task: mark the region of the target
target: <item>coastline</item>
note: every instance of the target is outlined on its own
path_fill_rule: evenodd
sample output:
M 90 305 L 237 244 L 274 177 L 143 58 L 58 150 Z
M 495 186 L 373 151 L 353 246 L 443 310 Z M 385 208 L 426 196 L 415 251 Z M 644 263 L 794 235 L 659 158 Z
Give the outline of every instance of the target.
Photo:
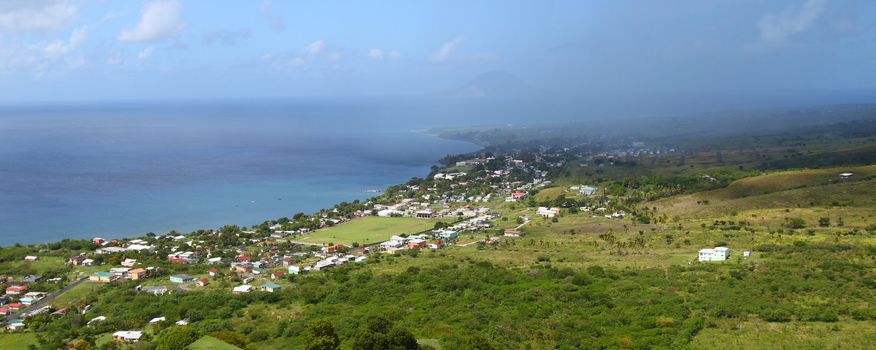
M 149 233 L 164 234 L 173 232 L 185 234 L 202 230 L 214 230 L 227 225 L 241 225 L 241 227 L 250 227 L 283 216 L 291 216 L 295 213 L 302 212 L 308 215 L 333 206 L 339 203 L 355 200 L 366 200 L 380 195 L 389 187 L 402 183 L 408 179 L 427 175 L 431 166 L 437 165 L 440 158 L 429 161 L 429 165 L 421 166 L 408 166 L 422 168 L 416 172 L 412 172 L 402 181 L 392 181 L 372 186 L 361 186 L 357 188 L 346 188 L 339 190 L 332 190 L 332 199 L 321 204 L 304 207 L 284 207 L 281 214 L 271 217 L 271 209 L 266 207 L 256 219 L 252 214 L 248 219 L 237 220 L 242 222 L 234 222 L 234 220 L 223 219 L 219 221 L 209 219 L 203 220 L 199 223 L 178 223 L 148 230 L 139 230 L 135 232 L 124 232 L 124 228 L 112 228 L 95 232 L 76 234 L 58 234 L 56 238 L 45 239 L 37 241 L 13 240 L 0 244 L 0 247 L 7 247 L 19 244 L 24 245 L 45 245 L 67 240 L 87 240 L 93 237 L 100 237 L 114 239 L 128 239 L 142 237 Z M 468 152 L 456 153 L 445 153 L 444 156 L 476 152 L 483 149 L 480 145 L 470 142 L 446 138 L 423 129 L 404 132 L 421 136 L 425 136 L 443 141 L 473 146 L 474 149 Z M 209 184 L 204 186 L 216 188 L 221 191 L 224 184 Z M 258 200 L 248 204 L 244 199 L 240 205 L 259 204 Z M 324 194 L 317 197 L 323 197 L 328 196 Z

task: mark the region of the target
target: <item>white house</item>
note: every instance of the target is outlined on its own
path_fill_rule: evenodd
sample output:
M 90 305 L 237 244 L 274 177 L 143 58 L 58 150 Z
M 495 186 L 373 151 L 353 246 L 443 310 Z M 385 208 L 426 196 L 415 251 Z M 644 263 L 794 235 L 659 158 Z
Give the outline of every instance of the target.
M 232 293 L 237 294 L 247 293 L 250 292 L 253 287 L 250 285 L 239 285 L 241 286 L 234 287 L 232 291 Z
M 118 331 L 112 334 L 113 339 L 125 342 L 137 342 L 142 336 L 142 331 Z
M 698 254 L 698 261 L 702 262 L 707 261 L 725 261 L 729 256 L 729 248 L 725 247 L 717 247 L 710 249 L 701 249 Z
M 597 190 L 597 188 L 585 185 L 580 187 L 579 193 L 584 196 L 589 196 L 595 194 Z
M 536 213 L 536 215 L 540 215 L 539 216 L 552 218 L 558 215 L 559 215 L 560 210 L 559 208 L 555 208 L 539 207 Z

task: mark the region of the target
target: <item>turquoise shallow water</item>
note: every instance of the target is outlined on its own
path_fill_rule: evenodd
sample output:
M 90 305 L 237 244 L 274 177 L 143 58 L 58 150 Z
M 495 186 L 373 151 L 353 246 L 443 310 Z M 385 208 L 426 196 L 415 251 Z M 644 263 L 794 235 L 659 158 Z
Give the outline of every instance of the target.
M 429 167 L 444 155 L 477 150 L 475 145 L 441 139 L 411 131 L 429 124 L 398 112 L 386 114 L 379 108 L 342 108 L 307 105 L 255 106 L 251 108 L 239 105 L 229 108 L 206 106 L 86 106 L 6 109 L 0 112 L 0 245 L 56 241 L 64 238 L 115 237 L 219 227 L 225 224 L 253 225 L 268 219 L 316 210 L 341 201 L 374 196 L 363 190 L 380 188 L 428 173 Z

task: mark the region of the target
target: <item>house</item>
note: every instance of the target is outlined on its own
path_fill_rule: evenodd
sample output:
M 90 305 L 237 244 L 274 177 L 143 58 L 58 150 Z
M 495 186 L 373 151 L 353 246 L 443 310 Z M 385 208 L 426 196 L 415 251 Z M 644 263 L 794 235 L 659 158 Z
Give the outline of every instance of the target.
M 170 282 L 179 284 L 182 283 L 186 283 L 193 282 L 196 278 L 188 275 L 180 274 L 176 274 L 178 275 L 174 275 L 170 276 Z
M 0 307 L 0 315 L 9 315 L 11 314 L 11 310 L 9 308 L 5 307 Z
M 28 290 L 28 286 L 24 285 L 17 285 L 13 286 L 10 286 L 6 288 L 6 294 L 9 295 L 18 295 L 22 294 Z
M 11 304 L 7 304 L 6 306 L 9 310 L 13 312 L 17 311 L 21 309 L 23 305 L 20 303 L 9 303 Z
M 504 232 L 504 236 L 507 237 L 521 237 L 524 235 L 523 231 L 516 229 L 506 229 Z
M 418 239 L 410 239 L 407 244 L 408 249 L 416 249 L 426 247 L 428 243 L 425 240 L 417 238 Z
M 106 320 L 106 317 L 104 316 L 98 316 L 92 319 L 87 322 L 87 325 L 91 325 L 94 324 L 99 323 Z
M 427 219 L 431 219 L 435 217 L 435 213 L 431 210 L 423 210 L 415 212 L 415 216 L 416 218 Z
M 560 212 L 560 209 L 555 207 L 553 208 L 541 207 L 540 206 L 535 214 L 543 217 L 552 218 L 558 216 Z
M 147 270 L 146 270 L 142 268 L 138 268 L 127 271 L 127 278 L 131 280 L 138 280 L 144 278 L 148 275 Z
M 219 272 L 219 270 L 215 268 L 211 268 L 209 272 L 208 273 L 210 277 L 215 277 Z
M 587 196 L 589 196 L 595 194 L 598 189 L 594 187 L 588 186 L 584 185 L 586 186 L 581 186 L 579 191 L 580 195 Z
M 86 259 L 84 256 L 80 255 L 74 255 L 76 256 L 72 256 L 68 259 L 68 263 L 72 265 L 77 266 L 81 265 L 84 260 Z
M 143 333 L 140 331 L 118 331 L 112 334 L 113 339 L 119 342 L 129 343 L 138 342 L 142 336 Z
M 281 287 L 280 285 L 273 283 L 266 283 L 260 288 L 264 291 L 273 293 L 274 292 L 280 289 Z
M 120 278 L 126 276 L 127 272 L 132 269 L 125 267 L 119 267 L 115 268 L 110 268 L 109 273 L 116 277 Z
M 440 242 L 431 242 L 426 246 L 430 249 L 439 249 L 444 245 Z M 358 263 L 358 259 L 357 257 L 357 261 Z
M 98 237 L 94 237 L 92 240 L 93 243 L 98 244 L 102 244 L 106 242 L 105 239 Z
M 42 276 L 32 275 L 26 275 L 22 280 L 23 283 L 34 283 L 38 281 L 41 277 Z
M 149 293 L 157 296 L 160 295 L 166 294 L 169 290 L 170 289 L 166 286 L 138 286 L 137 289 L 143 292 Z
M 458 232 L 456 231 L 449 230 L 446 230 L 439 232 L 438 236 L 442 239 L 445 240 L 454 240 L 458 238 Z
M 725 247 L 716 247 L 711 249 L 701 249 L 698 253 L 698 261 L 702 262 L 709 261 L 724 261 L 728 258 L 729 254 L 729 248 Z
M 21 298 L 18 300 L 23 304 L 29 306 L 46 297 L 46 293 L 40 292 L 28 292 Z
M 24 323 L 24 320 L 20 319 L 14 319 L 9 321 L 7 326 L 6 329 L 11 331 L 15 331 L 24 329 L 26 327 Z
M 121 262 L 121 266 L 128 267 L 133 267 L 135 264 L 136 266 L 137 261 L 136 259 L 132 259 L 128 258 Z
M 253 287 L 249 285 L 244 284 L 233 288 L 232 291 L 233 294 L 240 294 L 247 293 L 251 291 Z
M 127 248 L 112 246 L 110 247 L 106 247 L 100 248 L 95 251 L 98 254 L 109 254 L 125 252 Z
M 275 271 L 271 273 L 271 279 L 276 280 L 276 279 L 284 277 L 286 273 L 282 271 Z
M 166 320 L 166 317 L 160 316 L 162 317 L 157 317 L 152 319 L 147 323 L 151 324 L 157 324 Z
M 34 262 L 38 260 L 38 257 L 36 256 L 25 256 L 24 260 L 27 262 Z
M 95 265 L 95 261 L 92 259 L 85 259 L 81 262 L 81 266 L 93 266 Z
M 517 191 L 511 193 L 511 198 L 515 200 L 518 200 L 524 197 L 526 194 L 525 192 Z
M 98 282 L 111 282 L 115 277 L 112 273 L 108 272 L 95 272 L 89 276 L 89 281 Z
M 849 172 L 839 173 L 839 177 L 843 179 L 847 179 L 853 176 L 855 174 L 850 172 Z
M 175 322 L 175 325 L 180 326 L 184 326 L 189 324 L 189 319 L 183 319 Z
M 287 268 L 287 272 L 290 274 L 294 274 L 296 275 L 300 273 L 301 271 L 299 267 L 294 265 L 292 265 Z
M 209 279 L 207 278 L 200 278 L 196 283 L 197 286 L 200 287 L 204 287 L 209 284 Z

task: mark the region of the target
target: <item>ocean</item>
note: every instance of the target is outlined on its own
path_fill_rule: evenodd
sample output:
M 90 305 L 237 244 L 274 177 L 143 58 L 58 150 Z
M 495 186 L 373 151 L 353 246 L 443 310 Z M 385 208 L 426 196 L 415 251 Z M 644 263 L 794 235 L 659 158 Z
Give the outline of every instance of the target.
M 299 212 L 311 212 L 340 202 L 373 197 L 365 190 L 380 189 L 426 173 L 444 155 L 475 151 L 480 148 L 472 144 L 442 139 L 417 131 L 437 125 L 435 110 L 413 104 L 368 103 L 357 101 L 300 100 L 296 101 L 82 104 L 61 104 L 6 107 L 0 109 L 0 245 L 44 243 L 69 238 L 141 236 L 146 233 L 187 232 L 230 224 L 248 226 Z M 453 118 L 442 120 L 449 125 L 456 124 Z

